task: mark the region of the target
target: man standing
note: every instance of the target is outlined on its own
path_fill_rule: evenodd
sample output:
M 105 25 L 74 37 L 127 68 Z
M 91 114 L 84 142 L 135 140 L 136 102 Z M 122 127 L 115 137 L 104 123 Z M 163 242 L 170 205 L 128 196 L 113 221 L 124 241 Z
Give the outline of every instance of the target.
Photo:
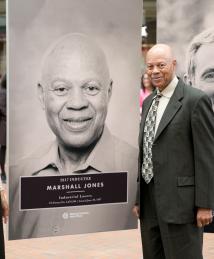
M 175 76 L 176 62 L 170 47 L 164 44 L 157 44 L 149 50 L 146 60 L 148 73 L 157 91 L 147 98 L 143 105 L 139 141 L 140 150 L 139 157 L 139 179 L 136 205 L 133 210 L 140 218 L 144 259 L 169 259 L 175 258 L 202 259 L 203 227 L 212 221 L 212 208 L 214 208 L 214 168 L 213 164 L 214 158 L 214 116 L 210 100 L 206 94 L 199 90 L 186 85 Z

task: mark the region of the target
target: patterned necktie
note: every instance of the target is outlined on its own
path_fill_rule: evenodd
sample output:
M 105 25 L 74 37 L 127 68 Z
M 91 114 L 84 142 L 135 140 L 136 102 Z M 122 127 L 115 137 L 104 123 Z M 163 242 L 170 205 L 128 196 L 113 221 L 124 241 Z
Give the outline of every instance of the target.
M 143 155 L 142 172 L 142 176 L 147 184 L 150 182 L 153 177 L 153 173 L 152 154 L 152 147 L 155 135 L 155 128 L 157 112 L 157 108 L 159 103 L 159 101 L 162 95 L 158 92 L 156 96 L 155 96 L 152 104 L 147 115 L 144 128 L 143 150 Z

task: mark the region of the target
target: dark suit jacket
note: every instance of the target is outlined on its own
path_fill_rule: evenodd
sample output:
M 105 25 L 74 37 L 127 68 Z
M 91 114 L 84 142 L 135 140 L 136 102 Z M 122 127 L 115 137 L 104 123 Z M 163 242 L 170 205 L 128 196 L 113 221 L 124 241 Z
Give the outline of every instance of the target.
M 159 215 L 165 222 L 179 224 L 192 223 L 195 219 L 195 211 L 197 207 L 208 208 L 214 208 L 214 113 L 213 113 L 210 100 L 206 94 L 199 90 L 186 85 L 180 79 L 169 102 L 159 125 L 152 148 L 154 177 L 155 199 L 157 206 L 157 211 Z M 143 132 L 145 120 L 155 94 L 154 93 L 144 101 L 142 112 L 142 117 L 140 129 L 139 142 L 140 149 L 139 156 L 139 169 L 137 203 L 140 204 L 140 214 L 143 218 L 143 205 L 147 198 L 142 193 L 142 185 L 141 168 L 143 156 L 142 148 L 143 142 Z

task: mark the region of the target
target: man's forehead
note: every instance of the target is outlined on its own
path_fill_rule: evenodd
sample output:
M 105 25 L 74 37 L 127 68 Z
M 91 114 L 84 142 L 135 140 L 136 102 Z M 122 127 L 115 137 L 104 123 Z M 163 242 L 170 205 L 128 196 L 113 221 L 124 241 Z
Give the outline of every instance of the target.
M 198 77 L 202 76 L 206 71 L 213 70 L 214 68 L 214 43 L 210 43 L 208 44 L 202 45 L 198 50 L 195 56 L 195 67 L 196 69 L 195 76 Z M 210 58 L 207 58 L 208 57 Z
M 45 64 L 46 62 L 50 64 L 51 62 L 56 63 L 56 62 L 65 63 L 71 62 L 72 63 L 78 63 L 82 62 L 83 59 L 85 63 L 92 63 L 92 65 L 96 62 L 101 61 L 104 57 L 98 50 L 94 48 L 90 48 L 89 46 L 83 48 L 83 46 L 78 46 L 66 45 L 62 44 L 52 51 L 46 58 Z
M 44 64 L 44 65 L 48 65 L 48 67 L 57 65 L 59 63 L 64 66 L 65 66 L 65 69 L 70 63 L 71 67 L 73 65 L 77 66 L 77 68 L 81 65 L 85 64 L 86 65 L 90 63 L 93 65 L 94 64 L 95 64 L 98 59 L 98 57 L 95 53 L 89 52 L 84 51 L 84 52 L 79 49 L 74 49 L 64 48 L 62 49 L 58 49 L 60 50 L 50 53 L 50 54 L 47 58 Z
M 146 60 L 148 61 L 145 63 L 150 64 L 154 64 L 155 65 L 156 64 L 165 63 L 170 61 L 170 59 L 164 58 L 151 58 Z
M 207 64 L 209 63 L 213 65 L 214 68 L 214 42 L 212 43 L 205 44 L 200 47 L 196 53 L 196 63 L 198 64 L 202 63 Z M 209 58 L 209 59 L 207 58 L 208 56 Z
M 84 56 L 85 58 L 89 57 L 91 58 L 95 58 L 99 56 L 105 56 L 102 50 L 97 44 L 95 41 L 91 40 L 88 36 L 80 34 L 74 34 L 69 34 L 61 38 L 52 45 L 50 46 L 45 55 L 44 60 L 46 60 L 52 58 L 58 59 L 62 56 L 63 57 L 68 54 L 71 56 L 71 55 L 76 56 Z
M 173 56 L 171 48 L 167 45 L 162 44 L 158 44 L 153 47 L 148 51 L 146 59 L 147 61 L 153 59 L 153 60 L 156 59 L 164 59 L 162 60 L 168 59 L 172 60 Z
M 92 76 L 91 74 L 100 74 L 100 76 L 108 77 L 109 75 L 108 67 L 104 52 L 97 46 L 95 42 L 91 41 L 92 40 L 87 41 L 88 37 L 83 36 L 78 34 L 79 35 L 70 35 L 67 37 L 63 38 L 53 46 L 50 49 L 47 53 L 43 62 L 42 70 L 42 74 L 43 80 L 48 74 L 48 78 L 53 77 L 57 74 L 58 75 L 65 76 L 70 73 L 77 76 L 82 76 L 88 74 Z

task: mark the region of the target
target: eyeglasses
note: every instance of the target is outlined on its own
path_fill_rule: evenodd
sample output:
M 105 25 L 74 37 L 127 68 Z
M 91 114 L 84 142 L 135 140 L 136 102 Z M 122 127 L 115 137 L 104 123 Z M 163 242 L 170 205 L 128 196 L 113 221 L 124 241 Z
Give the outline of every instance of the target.
M 155 64 L 147 64 L 147 70 L 150 71 L 154 70 L 154 69 L 156 66 L 158 70 L 162 70 L 165 69 L 168 64 L 163 62 Z

